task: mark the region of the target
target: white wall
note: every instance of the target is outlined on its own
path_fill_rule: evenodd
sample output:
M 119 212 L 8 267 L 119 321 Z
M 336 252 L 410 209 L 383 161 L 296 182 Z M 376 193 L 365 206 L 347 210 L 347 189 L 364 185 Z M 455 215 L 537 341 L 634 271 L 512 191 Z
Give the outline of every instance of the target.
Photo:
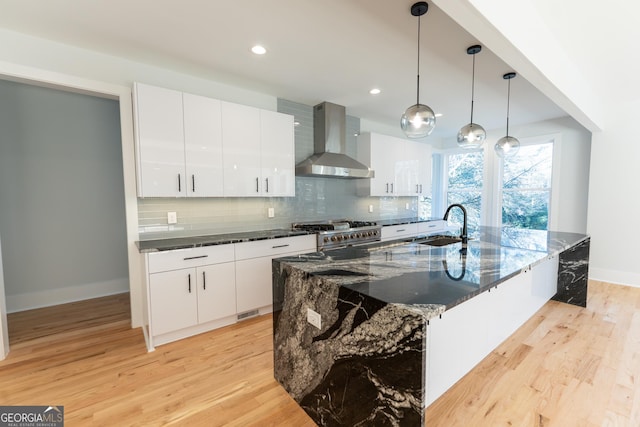
M 578 67 L 568 61 L 546 26 L 546 20 L 557 20 L 552 16 L 544 17 L 531 0 L 514 2 L 509 0 L 465 0 L 461 1 L 433 0 L 440 8 L 518 72 L 587 128 L 593 132 L 591 152 L 587 222 L 587 232 L 591 235 L 590 278 L 640 287 L 640 247 L 635 241 L 635 216 L 639 211 L 640 176 L 638 145 L 635 141 L 635 127 L 640 109 L 640 99 L 629 102 L 607 102 L 596 95 L 591 84 L 585 81 Z M 575 40 L 581 40 L 580 33 L 593 30 L 580 20 L 568 20 L 565 24 L 567 33 L 575 34 Z M 599 29 L 605 43 L 607 31 L 616 31 L 617 21 L 603 22 Z
M 608 282 L 640 286 L 640 245 L 638 239 L 638 217 L 640 213 L 640 145 L 637 141 L 637 125 L 640 112 L 640 99 L 632 103 L 612 107 L 608 116 L 606 129 L 593 135 L 588 216 L 588 231 L 591 236 L 590 277 Z

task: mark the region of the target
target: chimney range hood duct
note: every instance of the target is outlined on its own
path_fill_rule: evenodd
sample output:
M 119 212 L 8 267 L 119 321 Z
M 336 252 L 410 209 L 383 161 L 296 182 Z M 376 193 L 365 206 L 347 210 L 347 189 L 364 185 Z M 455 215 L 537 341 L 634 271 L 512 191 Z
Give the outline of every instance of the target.
M 344 106 L 325 102 L 314 106 L 314 154 L 310 157 L 296 165 L 295 174 L 301 176 L 347 178 L 374 178 L 374 172 L 369 167 L 346 155 L 346 114 Z

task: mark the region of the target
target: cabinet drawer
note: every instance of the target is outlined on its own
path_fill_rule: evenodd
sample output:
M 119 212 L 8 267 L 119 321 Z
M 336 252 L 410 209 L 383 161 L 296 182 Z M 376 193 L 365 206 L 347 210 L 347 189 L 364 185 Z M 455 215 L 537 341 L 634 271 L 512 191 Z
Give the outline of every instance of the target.
M 235 257 L 233 244 L 221 245 L 202 247 L 150 253 L 148 255 L 148 265 L 149 273 L 154 273 L 159 272 L 200 266 L 228 262 L 233 262 Z
M 382 228 L 381 237 L 382 240 L 391 240 L 397 238 L 407 237 L 412 236 L 418 234 L 418 223 L 412 223 L 410 224 L 406 224 L 391 226 L 385 226 Z
M 433 221 L 430 221 L 418 223 L 418 232 L 421 234 L 429 234 L 444 231 L 446 228 L 446 221 L 442 220 L 437 220 Z
M 293 237 L 263 240 L 250 242 L 236 243 L 236 260 L 249 259 L 259 257 L 275 256 L 287 253 L 306 252 L 316 252 L 316 235 L 305 235 Z

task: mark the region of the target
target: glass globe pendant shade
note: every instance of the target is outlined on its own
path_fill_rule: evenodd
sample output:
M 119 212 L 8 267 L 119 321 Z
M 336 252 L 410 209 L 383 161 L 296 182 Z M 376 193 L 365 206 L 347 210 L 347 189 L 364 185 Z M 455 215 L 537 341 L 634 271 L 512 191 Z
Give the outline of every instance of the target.
M 520 144 L 517 138 L 510 136 L 504 136 L 498 140 L 494 147 L 495 151 L 499 157 L 503 158 L 507 157 L 511 157 L 515 155 L 519 150 Z
M 416 104 L 407 108 L 401 119 L 401 128 L 408 138 L 420 138 L 428 136 L 434 130 L 436 123 L 436 118 L 432 109 L 426 105 L 422 104 Z
M 461 128 L 457 136 L 457 141 L 460 147 L 465 148 L 477 148 L 482 145 L 486 138 L 486 133 L 485 129 L 481 126 L 477 124 L 473 123 L 469 123 Z

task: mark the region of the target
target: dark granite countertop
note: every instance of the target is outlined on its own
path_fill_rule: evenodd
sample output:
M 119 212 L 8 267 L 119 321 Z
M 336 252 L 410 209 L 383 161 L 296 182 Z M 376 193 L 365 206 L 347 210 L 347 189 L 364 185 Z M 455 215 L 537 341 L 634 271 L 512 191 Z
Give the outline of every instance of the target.
M 188 237 L 160 239 L 141 241 L 136 242 L 138 248 L 141 253 L 164 251 L 217 245 L 252 241 L 281 238 L 311 234 L 306 231 L 283 229 L 242 232 Z
M 413 239 L 391 241 L 277 259 L 313 276 L 321 276 L 327 280 L 384 302 L 414 306 L 420 309 L 429 317 L 439 314 L 518 274 L 549 257 L 556 255 L 588 238 L 587 235 L 575 233 L 488 227 L 481 227 L 479 237 L 469 241 L 466 255 L 461 254 L 461 242 L 439 247 L 422 244 Z

